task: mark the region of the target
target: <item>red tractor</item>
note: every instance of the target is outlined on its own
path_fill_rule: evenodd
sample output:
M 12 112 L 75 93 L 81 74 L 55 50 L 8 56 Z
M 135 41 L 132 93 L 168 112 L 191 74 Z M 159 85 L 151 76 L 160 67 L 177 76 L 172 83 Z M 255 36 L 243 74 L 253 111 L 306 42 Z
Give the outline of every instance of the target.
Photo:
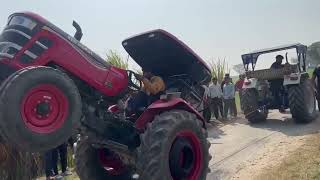
M 166 85 L 166 90 L 159 99 L 154 101 L 147 107 L 141 107 L 141 111 L 133 115 L 127 116 L 119 105 L 133 92 L 141 90 L 141 82 L 135 79 L 135 73 L 129 70 L 120 69 L 109 64 L 103 59 L 79 42 L 82 36 L 81 27 L 74 21 L 73 26 L 77 29 L 74 37 L 69 35 L 42 17 L 29 12 L 11 14 L 0 38 L 0 79 L 2 84 L 0 90 L 0 130 L 2 139 L 22 150 L 33 152 L 44 151 L 62 144 L 72 135 L 76 133 L 81 134 L 76 153 L 76 166 L 77 172 L 81 179 L 108 179 L 118 180 L 137 178 L 144 180 L 154 180 L 185 179 L 192 180 L 205 179 L 209 170 L 208 165 L 211 158 L 209 151 L 210 143 L 206 140 L 207 135 L 205 123 L 202 113 L 204 108 L 203 97 L 204 90 L 202 86 L 210 80 L 210 70 L 203 60 L 182 42 L 168 32 L 161 30 L 150 31 L 124 40 L 122 44 L 131 57 L 142 67 L 163 78 Z

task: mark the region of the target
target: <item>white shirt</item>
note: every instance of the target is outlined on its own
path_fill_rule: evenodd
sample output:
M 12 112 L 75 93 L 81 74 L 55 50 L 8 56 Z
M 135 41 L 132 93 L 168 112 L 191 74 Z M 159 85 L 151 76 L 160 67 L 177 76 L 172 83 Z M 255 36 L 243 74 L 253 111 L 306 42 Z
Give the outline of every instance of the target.
M 217 98 L 215 97 L 221 98 L 222 96 L 222 92 L 220 84 L 217 83 L 215 86 L 215 84 L 211 84 L 209 87 L 209 97 L 212 98 Z
M 206 98 L 207 97 L 209 93 L 209 89 L 206 85 L 202 85 L 203 89 L 204 87 L 204 92 L 203 96 Z

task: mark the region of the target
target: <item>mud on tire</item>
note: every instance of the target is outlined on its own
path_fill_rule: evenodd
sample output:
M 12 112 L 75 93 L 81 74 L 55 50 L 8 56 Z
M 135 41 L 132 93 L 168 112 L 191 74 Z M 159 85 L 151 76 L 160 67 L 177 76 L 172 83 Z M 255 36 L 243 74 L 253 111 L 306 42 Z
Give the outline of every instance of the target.
M 268 113 L 267 111 L 259 111 L 258 98 L 258 93 L 256 89 L 244 89 L 241 96 L 241 107 L 243 111 L 246 118 L 249 122 L 254 123 L 264 122 L 266 120 Z
M 290 110 L 293 118 L 296 123 L 308 123 L 312 121 L 316 118 L 316 106 L 315 93 L 314 93 L 311 81 L 309 79 L 305 79 L 301 84 L 289 87 L 288 93 Z
M 184 179 L 192 180 L 197 179 L 202 180 L 206 179 L 207 174 L 209 170 L 208 165 L 211 158 L 209 151 L 210 143 L 206 140 L 207 134 L 203 126 L 202 122 L 196 118 L 195 114 L 180 110 L 173 110 L 171 111 L 165 112 L 155 117 L 154 121 L 148 125 L 145 132 L 141 136 L 141 144 L 137 151 L 137 160 L 136 167 L 141 180 L 145 180 Z
M 2 135 L 6 141 L 20 149 L 33 152 L 46 150 L 57 146 L 61 144 L 71 136 L 73 127 L 75 127 L 81 118 L 81 99 L 77 89 L 74 83 L 68 76 L 61 72 L 52 68 L 46 67 L 29 67 L 16 72 L 9 77 L 1 84 L 0 99 L 0 126 Z

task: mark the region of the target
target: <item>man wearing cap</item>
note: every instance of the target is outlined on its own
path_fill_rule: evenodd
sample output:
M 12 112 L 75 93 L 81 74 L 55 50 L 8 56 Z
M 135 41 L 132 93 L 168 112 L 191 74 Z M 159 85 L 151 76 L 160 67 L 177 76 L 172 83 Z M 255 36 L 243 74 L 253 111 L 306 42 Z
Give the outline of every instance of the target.
M 276 102 L 280 112 L 284 112 L 282 92 L 283 90 L 283 79 L 278 79 L 270 81 L 270 88 L 274 98 L 275 98 L 275 102 Z M 282 60 L 285 58 L 281 55 L 277 55 L 276 57 L 276 61 L 271 65 L 270 69 L 280 69 L 284 67 L 283 63 L 282 65 Z

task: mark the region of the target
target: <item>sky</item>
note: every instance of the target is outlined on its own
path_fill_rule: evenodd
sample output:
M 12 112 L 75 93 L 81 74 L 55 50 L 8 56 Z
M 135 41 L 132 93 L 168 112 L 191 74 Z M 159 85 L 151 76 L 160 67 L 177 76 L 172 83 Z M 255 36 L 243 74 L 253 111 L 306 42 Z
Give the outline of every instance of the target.
M 125 58 L 127 55 L 121 44 L 124 39 L 133 35 L 146 31 L 160 28 L 170 32 L 184 42 L 206 61 L 221 59 L 225 58 L 230 66 L 241 63 L 241 54 L 247 53 L 254 50 L 292 43 L 299 42 L 307 45 L 320 40 L 320 15 L 319 10 L 320 0 L 196 0 L 118 0 L 114 1 L 106 0 L 66 0 L 62 1 L 36 0 L 4 0 L 0 9 L 0 28 L 2 29 L 11 13 L 19 11 L 32 11 L 39 14 L 70 34 L 74 34 L 75 30 L 72 26 L 72 20 L 76 20 L 81 25 L 83 33 L 82 42 L 100 55 L 104 57 L 106 52 L 111 49 L 119 52 Z M 270 63 L 261 60 L 262 66 Z M 269 62 L 273 61 L 268 57 L 264 59 Z M 132 69 L 136 67 L 132 62 L 131 65 Z

